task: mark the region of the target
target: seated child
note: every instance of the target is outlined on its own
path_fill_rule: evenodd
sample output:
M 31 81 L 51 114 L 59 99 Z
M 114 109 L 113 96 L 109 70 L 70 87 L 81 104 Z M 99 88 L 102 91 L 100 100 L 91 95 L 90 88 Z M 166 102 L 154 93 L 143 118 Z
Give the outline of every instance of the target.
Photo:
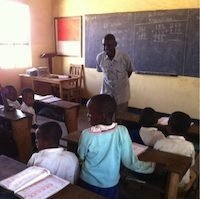
M 62 129 L 63 134 L 64 136 L 67 132 L 67 129 L 64 123 L 59 121 L 53 120 L 55 119 L 50 119 L 50 118 L 38 115 L 36 113 L 33 107 L 34 103 L 34 91 L 30 88 L 26 88 L 22 90 L 22 101 L 21 110 L 24 112 L 31 113 L 33 116 L 32 124 L 32 128 L 36 129 L 38 125 L 40 125 L 47 122 L 54 121 L 58 122 Z
M 34 103 L 34 93 L 33 89 L 29 88 L 24 88 L 22 91 L 22 101 L 21 110 L 26 113 L 30 113 L 32 116 L 32 124 L 31 135 L 33 150 L 34 153 L 35 151 L 36 153 L 37 149 L 35 142 L 35 129 L 37 129 L 38 125 L 37 127 L 36 120 L 36 115 L 35 111 L 33 107 Z
M 38 153 L 34 153 L 28 162 L 28 166 L 33 166 L 33 165 L 41 167 L 46 168 L 53 174 L 58 176 L 64 179 L 69 181 L 71 183 L 75 183 L 77 179 L 79 172 L 79 163 L 78 159 L 74 153 L 67 151 L 66 152 L 63 148 L 59 148 L 59 141 L 61 137 L 62 133 L 62 130 L 60 126 L 57 122 L 47 122 L 38 127 L 36 131 L 36 143 L 39 151 Z
M 163 139 L 165 137 L 164 134 L 155 127 L 154 126 L 157 122 L 157 118 L 155 110 L 149 107 L 147 107 L 142 110 L 139 122 L 141 126 L 141 127 L 139 131 L 139 136 L 137 136 L 141 139 L 142 143 L 140 143 L 149 146 L 154 146 L 157 140 Z
M 87 116 L 88 120 L 91 125 L 91 127 L 82 131 L 79 142 L 78 151 L 79 157 L 82 162 L 82 166 L 79 185 L 87 189 L 103 196 L 107 198 L 118 199 L 118 187 L 120 176 L 120 167 L 121 163 L 126 167 L 132 170 L 143 173 L 152 173 L 154 170 L 154 163 L 146 162 L 139 161 L 136 155 L 133 150 L 132 146 L 132 142 L 129 135 L 128 131 L 126 127 L 113 122 L 112 121 L 113 116 L 116 110 L 116 103 L 113 97 L 110 96 L 110 95 L 104 94 L 93 96 L 87 103 L 88 112 Z
M 2 90 L 2 96 L 4 101 L 5 99 L 4 103 L 4 107 L 5 106 L 9 105 L 8 106 L 16 109 L 20 109 L 21 106 L 17 99 L 18 95 L 17 97 L 17 92 L 14 86 L 10 85 L 8 85 L 6 86 L 0 90 Z M 6 101 L 6 105 L 5 103 Z
M 33 118 L 32 116 L 32 124 L 33 128 L 36 127 L 37 127 L 36 122 L 36 115 L 35 111 L 33 107 L 34 103 L 34 93 L 33 89 L 29 88 L 26 88 L 22 90 L 22 102 L 21 109 L 24 113 L 25 112 L 32 114 Z
M 154 146 L 155 142 L 160 139 L 162 139 L 165 137 L 164 134 L 155 127 L 154 126 L 157 122 L 157 115 L 154 109 L 149 107 L 145 107 L 141 112 L 139 122 L 139 128 L 131 128 L 129 129 L 129 133 L 133 142 L 137 142 L 137 143 L 149 146 Z
M 190 116 L 185 113 L 177 111 L 178 112 L 175 112 L 170 115 L 168 123 L 170 132 L 171 135 L 166 138 L 160 140 L 155 143 L 154 148 L 158 150 L 174 153 L 187 156 L 192 158 L 193 160 L 192 165 L 194 164 L 194 160 L 195 154 L 194 147 L 192 143 L 186 140 L 185 140 L 184 136 L 189 128 L 191 123 L 191 119 Z M 190 171 L 189 169 L 182 179 L 179 185 L 180 187 L 184 187 L 190 180 Z

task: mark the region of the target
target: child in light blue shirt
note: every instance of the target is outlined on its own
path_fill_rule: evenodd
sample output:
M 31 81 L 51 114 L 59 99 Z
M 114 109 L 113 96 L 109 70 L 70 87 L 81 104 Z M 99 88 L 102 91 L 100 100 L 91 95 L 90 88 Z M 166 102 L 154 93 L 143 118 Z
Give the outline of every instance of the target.
M 80 185 L 87 189 L 103 196 L 107 198 L 118 199 L 118 185 L 120 177 L 120 165 L 121 163 L 126 167 L 132 170 L 143 173 L 152 173 L 154 170 L 154 164 L 149 162 L 143 162 L 138 160 L 137 155 L 133 152 L 132 142 L 126 127 L 113 122 L 112 121 L 113 115 L 116 109 L 116 103 L 113 97 L 112 98 L 110 95 L 104 94 L 93 96 L 87 103 L 88 112 L 87 116 L 91 126 L 89 129 L 85 129 L 82 133 L 80 138 L 78 150 L 79 157 L 82 162 L 82 168 L 80 176 Z

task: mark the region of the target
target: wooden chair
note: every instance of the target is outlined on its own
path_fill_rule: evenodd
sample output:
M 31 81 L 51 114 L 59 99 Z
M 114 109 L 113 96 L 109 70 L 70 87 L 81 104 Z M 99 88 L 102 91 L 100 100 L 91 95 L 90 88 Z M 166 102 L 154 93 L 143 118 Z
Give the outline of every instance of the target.
M 64 96 L 67 101 L 71 101 L 80 102 L 81 100 L 81 90 L 83 75 L 83 65 L 71 64 L 70 65 L 69 74 L 72 78 L 73 76 L 80 77 L 76 80 L 72 81 L 68 84 L 67 85 L 63 85 L 64 92 Z

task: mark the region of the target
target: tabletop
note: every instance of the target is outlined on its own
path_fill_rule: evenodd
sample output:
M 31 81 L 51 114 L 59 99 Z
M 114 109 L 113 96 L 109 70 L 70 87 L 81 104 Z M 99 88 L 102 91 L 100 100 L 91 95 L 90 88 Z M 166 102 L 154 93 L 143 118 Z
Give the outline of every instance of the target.
M 21 110 L 17 109 L 13 109 L 9 111 L 4 110 L 4 106 L 2 105 L 0 105 L 0 117 L 2 117 L 6 119 L 12 120 L 16 121 L 14 120 L 19 120 L 27 117 L 27 114 L 23 113 Z
M 81 199 L 102 199 L 105 198 L 94 193 L 84 189 L 78 186 L 73 184 L 70 184 L 61 190 L 57 193 L 50 197 L 52 199 Z M 27 165 L 25 164 L 8 157 L 4 155 L 0 155 L 0 163 L 1 161 L 0 168 L 0 180 L 2 180 L 23 170 L 27 168 Z
M 190 167 L 192 163 L 192 158 L 190 157 L 180 155 L 172 153 L 166 152 L 161 151 L 149 148 L 143 153 L 141 153 L 138 157 L 140 160 L 145 161 L 151 161 L 161 165 L 162 167 L 167 169 L 168 171 L 173 172 L 179 174 L 180 178 L 182 178 L 186 172 Z

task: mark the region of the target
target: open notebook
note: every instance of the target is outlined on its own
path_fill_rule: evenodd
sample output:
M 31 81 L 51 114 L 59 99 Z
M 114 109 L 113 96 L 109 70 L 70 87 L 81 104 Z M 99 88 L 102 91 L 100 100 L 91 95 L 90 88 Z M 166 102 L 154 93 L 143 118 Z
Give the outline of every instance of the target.
M 33 166 L 32 166 L 16 174 L 1 181 L 0 182 L 0 186 L 12 191 L 17 195 L 22 198 L 27 199 L 31 198 L 32 199 L 44 199 L 49 197 L 62 189 L 69 184 L 69 182 L 54 175 L 50 174 L 50 173 L 47 169 L 39 167 Z

